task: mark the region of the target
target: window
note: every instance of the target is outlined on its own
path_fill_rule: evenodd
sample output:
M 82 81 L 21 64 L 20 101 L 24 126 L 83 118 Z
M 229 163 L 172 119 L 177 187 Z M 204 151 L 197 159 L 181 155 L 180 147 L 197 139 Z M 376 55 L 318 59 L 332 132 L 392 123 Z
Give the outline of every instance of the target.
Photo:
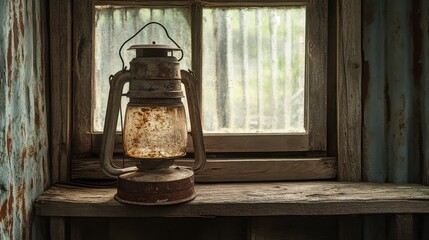
M 78 1 L 74 4 L 73 19 L 74 72 L 73 81 L 73 153 L 75 159 L 86 158 L 99 152 L 108 88 L 108 76 L 120 70 L 121 65 L 117 52 L 121 44 L 147 22 L 158 21 L 165 25 L 170 34 L 183 49 L 186 54 L 180 65 L 184 69 L 192 69 L 200 81 L 197 86 L 200 91 L 206 149 L 210 156 L 245 156 L 257 164 L 261 156 L 275 156 L 278 163 L 285 156 L 293 157 L 292 167 L 299 161 L 298 156 L 305 156 L 299 164 L 306 164 L 315 159 L 328 168 L 326 176 L 332 177 L 333 159 L 329 158 L 329 164 L 324 164 L 327 146 L 327 99 L 327 0 L 274 1 L 227 1 L 223 0 L 213 1 L 108 1 L 99 0 L 91 2 Z M 150 26 L 129 44 L 148 43 L 156 39 L 159 44 L 171 44 L 157 26 Z M 125 53 L 126 65 L 133 58 L 133 52 Z M 117 152 L 121 151 L 121 135 L 117 135 Z M 311 172 L 307 177 L 297 177 L 312 179 Z M 188 149 L 192 151 L 191 140 Z

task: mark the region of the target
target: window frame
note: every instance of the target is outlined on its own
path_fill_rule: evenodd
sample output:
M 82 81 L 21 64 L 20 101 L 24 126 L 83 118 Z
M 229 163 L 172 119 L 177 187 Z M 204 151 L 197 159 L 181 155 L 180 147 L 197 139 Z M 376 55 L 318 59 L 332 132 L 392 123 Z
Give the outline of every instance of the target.
M 261 136 L 256 136 L 256 142 L 251 143 L 252 149 L 242 149 L 242 141 L 230 141 L 226 138 L 217 136 L 206 136 L 205 141 L 208 152 L 274 152 L 285 151 L 282 145 L 290 143 L 288 151 L 299 152 L 295 154 L 268 154 L 264 157 L 257 156 L 250 159 L 249 164 L 254 163 L 255 169 L 261 166 L 261 161 L 268 166 L 273 162 L 283 161 L 283 173 L 275 177 L 268 174 L 264 177 L 250 176 L 241 178 L 241 180 L 292 180 L 336 178 L 336 158 L 327 156 L 327 91 L 328 53 L 327 49 L 328 23 L 328 0 L 309 0 L 305 1 L 273 0 L 268 2 L 253 0 L 242 2 L 231 2 L 224 0 L 194 1 L 161 1 L 144 1 L 98 0 L 92 1 L 74 0 L 71 18 L 72 24 L 72 35 L 70 40 L 72 51 L 72 92 L 69 104 L 72 114 L 70 126 L 71 134 L 71 155 L 69 159 L 71 163 L 71 179 L 75 172 L 87 172 L 86 176 L 92 179 L 91 174 L 97 168 L 98 160 L 93 156 L 97 154 L 101 140 L 101 134 L 95 134 L 91 132 L 92 121 L 91 106 L 88 102 L 92 100 L 92 88 L 86 87 L 92 85 L 92 72 L 91 67 L 93 63 L 93 24 L 78 24 L 88 22 L 94 23 L 94 4 L 102 4 L 152 6 L 191 7 L 192 19 L 202 17 L 202 7 L 232 7 L 283 6 L 307 3 L 306 17 L 306 85 L 307 104 L 317 103 L 318 108 L 307 112 L 307 119 L 319 119 L 312 124 L 307 124 L 308 135 L 298 136 L 282 136 L 277 134 Z M 202 25 L 193 20 L 192 25 L 192 60 L 193 70 L 200 79 L 202 75 L 201 65 L 196 63 L 202 59 L 201 49 Z M 312 161 L 318 164 L 315 171 L 326 172 L 314 178 L 314 170 L 307 170 L 300 165 L 303 176 L 296 178 L 289 178 L 285 173 L 297 171 L 292 165 L 297 161 L 302 161 L 303 166 Z M 259 147 L 258 141 L 273 143 L 271 149 Z M 235 164 L 231 158 L 227 158 L 220 169 L 227 169 L 230 161 Z M 310 84 L 307 79 L 313 78 L 321 79 Z M 118 134 L 117 139 L 120 147 L 122 139 Z M 87 165 L 86 169 L 82 170 L 83 165 Z M 197 86 L 201 90 L 201 82 Z M 83 158 L 87 163 L 82 163 Z M 231 147 L 227 151 L 225 147 Z M 215 160 L 219 165 L 219 159 Z M 218 181 L 222 181 L 221 175 Z M 270 162 L 271 157 L 275 159 Z M 230 139 L 238 136 L 231 136 Z M 78 97 L 75 93 L 80 93 Z M 206 175 L 210 175 L 208 170 Z M 210 159 L 208 164 L 210 168 Z

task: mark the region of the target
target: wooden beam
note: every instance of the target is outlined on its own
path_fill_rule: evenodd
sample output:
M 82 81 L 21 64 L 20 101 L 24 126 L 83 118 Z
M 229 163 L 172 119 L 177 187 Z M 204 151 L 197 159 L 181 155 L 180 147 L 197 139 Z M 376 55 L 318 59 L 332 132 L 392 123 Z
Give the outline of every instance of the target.
M 361 50 L 361 0 L 337 0 L 338 31 L 337 68 L 337 100 L 338 108 L 337 116 L 338 126 L 337 130 L 338 138 L 338 181 L 361 181 L 361 124 L 362 120 L 361 111 L 361 83 L 362 73 Z
M 51 103 L 50 118 L 51 127 L 50 132 L 51 166 L 51 180 L 53 184 L 60 181 L 67 181 L 69 178 L 69 161 L 71 157 L 71 136 L 70 132 L 71 126 L 71 93 L 72 89 L 71 84 L 72 71 L 71 54 L 71 35 L 72 31 L 71 14 L 71 1 L 55 0 L 49 1 L 50 27 L 50 65 L 51 70 L 50 89 L 51 96 L 50 103 Z
M 92 96 L 93 89 L 91 89 L 92 83 L 93 61 L 93 28 L 94 18 L 92 1 L 82 0 L 74 0 L 73 5 L 73 77 L 73 154 L 83 154 L 91 152 L 91 133 Z
M 307 95 L 309 107 L 306 113 L 307 117 L 309 137 L 308 150 L 318 150 L 325 151 L 327 148 L 327 89 L 328 81 L 327 82 L 328 69 L 328 0 L 310 0 L 307 9 L 307 15 L 306 20 L 307 24 L 306 39 L 306 73 L 307 77 L 306 86 L 308 86 Z
M 224 159 L 208 160 L 204 170 L 196 176 L 196 182 L 232 182 L 255 181 L 269 181 L 292 180 L 309 180 L 332 179 L 336 178 L 336 158 L 323 157 L 321 158 L 302 158 L 280 159 L 242 159 L 238 160 Z M 72 179 L 114 179 L 108 177 L 101 171 L 98 159 L 73 159 L 72 166 Z M 175 164 L 188 166 L 192 165 L 193 160 L 176 160 Z M 134 166 L 139 162 L 125 160 L 125 167 Z M 115 165 L 122 167 L 122 159 L 114 159 Z
M 267 216 L 290 215 L 335 215 L 399 213 L 403 214 L 420 213 L 429 213 L 429 186 L 411 184 L 407 185 L 360 183 L 314 182 L 291 182 L 287 183 L 196 184 L 197 198 L 189 203 L 170 206 L 149 207 L 128 205 L 117 202 L 114 198 L 116 188 L 87 188 L 65 185 L 55 186 L 46 191 L 37 199 L 35 204 L 36 214 L 42 216 L 118 217 L 200 217 L 223 216 Z
M 267 1 L 255 0 L 235 1 L 225 0 L 213 0 L 199 1 L 201 0 L 185 1 L 149 0 L 112 0 L 96 0 L 93 2 L 97 5 L 116 5 L 127 6 L 131 5 L 138 6 L 175 6 L 184 7 L 189 6 L 196 3 L 200 3 L 204 6 L 211 7 L 255 7 L 259 6 L 263 7 L 272 6 L 290 6 L 305 5 L 308 0 L 271 0 Z

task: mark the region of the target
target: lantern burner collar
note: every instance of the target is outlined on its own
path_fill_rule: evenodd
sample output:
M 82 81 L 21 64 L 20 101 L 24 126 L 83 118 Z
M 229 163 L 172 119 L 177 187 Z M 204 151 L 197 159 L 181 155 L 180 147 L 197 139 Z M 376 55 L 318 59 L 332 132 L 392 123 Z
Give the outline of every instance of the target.
M 154 44 L 133 45 L 127 50 L 131 50 L 135 49 L 136 51 L 136 57 L 173 57 L 173 51 L 181 51 L 181 49 L 171 45 L 165 45 L 155 44 L 155 41 Z

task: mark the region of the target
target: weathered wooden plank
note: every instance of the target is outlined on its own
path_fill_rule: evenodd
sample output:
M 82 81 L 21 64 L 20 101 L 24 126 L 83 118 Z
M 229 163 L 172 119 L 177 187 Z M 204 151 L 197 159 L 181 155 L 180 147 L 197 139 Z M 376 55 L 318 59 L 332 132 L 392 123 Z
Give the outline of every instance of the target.
M 338 219 L 338 239 L 341 240 L 359 240 L 363 239 L 362 236 L 362 216 L 339 216 Z
M 59 217 L 53 216 L 55 217 L 50 217 L 50 239 L 60 240 L 64 240 L 67 239 L 66 234 L 66 217 Z
M 309 137 L 307 134 L 297 135 L 291 135 L 269 134 L 265 135 L 245 134 L 229 134 L 229 135 L 213 134 L 209 135 L 207 133 L 204 137 L 205 148 L 206 152 L 265 152 L 288 151 L 309 151 Z M 92 145 L 93 143 L 93 152 L 98 154 L 101 146 L 101 142 L 102 134 L 93 134 Z M 115 152 L 122 152 L 122 135 L 118 134 L 115 137 Z M 189 133 L 188 137 L 187 152 L 193 152 L 192 136 Z
M 92 93 L 91 84 L 93 65 L 92 55 L 93 53 L 93 7 L 91 1 L 75 0 L 73 3 L 73 87 L 73 154 L 91 153 L 91 127 Z
M 200 3 L 194 3 L 192 6 L 192 69 L 198 81 L 196 83 L 197 92 L 202 93 L 202 76 L 203 78 L 202 69 L 202 65 L 201 65 L 203 57 L 202 38 L 202 31 L 203 33 L 202 25 L 202 21 L 199 19 L 202 19 L 202 7 Z M 197 97 L 200 106 L 202 105 L 202 101 L 201 94 L 199 94 Z M 202 114 L 202 109 L 200 108 L 200 114 Z
M 51 152 L 51 179 L 52 183 L 69 180 L 69 168 L 68 166 L 71 155 L 71 136 L 70 132 L 71 126 L 71 94 L 72 90 L 71 81 L 72 74 L 71 51 L 71 36 L 72 32 L 71 15 L 71 1 L 54 0 L 49 1 L 50 11 L 50 32 L 56 34 L 50 34 L 50 48 L 51 80 L 50 84 L 51 102 L 50 120 L 51 126 L 50 140 Z
M 127 6 L 131 5 L 148 6 L 189 6 L 195 3 L 200 3 L 204 6 L 213 7 L 238 7 L 243 6 L 250 7 L 263 6 L 261 7 L 274 6 L 290 6 L 305 5 L 308 0 L 271 0 L 267 1 L 255 0 L 237 1 L 223 0 L 219 0 L 211 1 L 213 0 L 201 1 L 164 1 L 160 0 L 156 1 L 138 0 L 131 1 L 123 0 L 96 0 L 93 2 L 97 5 L 118 5 Z
M 309 146 L 309 150 L 326 150 L 327 134 L 327 85 L 328 61 L 327 57 L 328 49 L 328 0 L 310 0 L 307 6 L 306 22 L 307 26 L 306 30 L 306 51 L 307 57 L 306 68 L 307 82 L 308 88 L 307 92 L 309 108 L 306 113 L 308 118 Z
M 337 239 L 336 228 L 336 224 L 337 220 L 336 217 L 328 216 L 276 216 L 274 217 L 257 217 L 251 218 L 252 222 L 251 232 L 249 238 L 251 240 L 289 239 L 318 240 Z
M 411 214 L 395 214 L 392 219 L 390 228 L 389 230 L 390 234 L 389 238 L 395 240 L 402 240 L 407 239 L 411 240 L 414 239 L 413 232 L 414 228 L 413 223 L 413 215 Z
M 337 103 L 336 88 L 337 80 L 336 82 L 337 62 L 337 52 L 336 54 L 337 46 L 337 26 L 336 22 L 337 20 L 336 15 L 337 11 L 336 6 L 336 0 L 328 0 L 328 61 L 327 65 L 328 69 L 327 90 L 327 156 L 337 156 Z
M 386 48 L 386 76 L 385 81 L 386 101 L 386 142 L 388 163 L 386 167 L 388 182 L 405 183 L 412 180 L 420 174 L 412 174 L 412 165 L 414 161 L 410 161 L 410 159 L 416 158 L 414 147 L 419 143 L 413 139 L 414 131 L 417 131 L 414 121 L 415 113 L 413 110 L 413 74 L 410 70 L 413 68 L 412 47 L 412 36 L 410 32 L 412 25 L 410 21 L 411 1 L 386 1 L 385 19 L 386 23 Z
M 362 123 L 363 121 L 362 132 L 362 181 L 379 182 L 384 182 L 387 178 L 386 166 L 388 160 L 386 150 L 386 143 L 385 139 L 386 125 L 385 115 L 386 109 L 385 89 L 384 85 L 385 73 L 385 51 L 387 50 L 385 46 L 385 9 L 386 1 L 366 0 L 363 3 L 363 32 L 362 39 L 363 55 L 362 98 L 363 110 Z
M 337 66 L 337 103 L 338 108 L 337 112 L 338 128 L 338 181 L 361 181 L 361 77 L 362 73 L 361 58 L 361 1 L 357 0 L 343 1 L 337 1 L 338 33 Z
M 196 182 L 232 182 L 257 181 L 301 180 L 332 179 L 336 177 L 336 159 L 331 157 L 324 157 L 322 158 L 307 158 L 285 159 L 239 159 L 241 160 L 224 159 L 208 160 L 203 172 L 196 176 Z M 72 179 L 111 179 L 104 174 L 100 168 L 98 159 L 74 159 L 72 163 Z M 194 161 L 188 160 L 177 160 L 175 164 L 191 166 Z M 134 166 L 138 162 L 125 160 L 125 166 Z M 122 159 L 117 159 L 113 161 L 118 166 L 122 166 Z
M 429 187 L 421 185 L 404 185 L 359 183 L 317 182 L 292 182 L 288 183 L 257 183 L 227 184 L 196 184 L 197 198 L 189 203 L 179 205 L 158 207 L 149 207 L 125 205 L 114 200 L 115 188 L 86 188 L 62 185 L 52 187 L 38 198 L 35 205 L 37 215 L 44 216 L 70 216 L 93 217 L 193 217 L 226 216 L 314 215 L 340 215 L 363 214 L 400 213 L 429 213 Z
M 422 32 L 422 38 L 421 42 L 424 43 L 422 47 L 421 52 L 422 60 L 421 58 L 422 72 L 421 78 L 422 84 L 421 98 L 424 101 L 421 103 L 422 119 L 423 124 L 422 125 L 422 145 L 427 147 L 423 147 L 423 160 L 425 168 L 423 172 L 427 186 L 429 183 L 429 124 L 427 124 L 429 122 L 429 43 L 429 31 L 424 31 L 424 29 L 429 29 L 429 1 L 421 0 L 421 21 L 420 25 Z

